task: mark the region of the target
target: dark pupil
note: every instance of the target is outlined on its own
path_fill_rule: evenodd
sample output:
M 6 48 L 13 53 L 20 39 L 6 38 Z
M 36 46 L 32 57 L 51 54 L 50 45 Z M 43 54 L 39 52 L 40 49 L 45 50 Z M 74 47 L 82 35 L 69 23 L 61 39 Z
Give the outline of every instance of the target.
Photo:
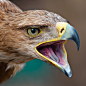
M 31 29 L 31 32 L 34 33 L 37 31 L 35 29 Z

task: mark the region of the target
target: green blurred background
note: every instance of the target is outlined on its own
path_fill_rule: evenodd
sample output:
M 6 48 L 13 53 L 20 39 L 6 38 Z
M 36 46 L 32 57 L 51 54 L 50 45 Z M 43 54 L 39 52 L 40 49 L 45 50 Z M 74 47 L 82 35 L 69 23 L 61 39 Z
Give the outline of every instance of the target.
M 70 79 L 63 74 L 58 68 L 54 67 L 51 65 L 42 61 L 38 60 L 33 60 L 29 62 L 27 62 L 26 66 L 24 68 L 21 72 L 17 73 L 16 76 L 15 76 L 7 82 L 1 85 L 2 86 L 86 86 L 86 53 L 86 37 L 85 39 L 86 33 L 86 0 L 10 0 L 13 2 L 17 5 L 23 10 L 25 11 L 28 10 L 37 10 L 35 9 L 46 10 L 51 11 L 59 14 L 65 18 L 70 22 L 70 24 L 74 26 L 79 34 L 81 43 L 80 46 L 80 50 L 78 53 L 76 46 L 73 41 L 68 41 L 66 44 L 66 49 L 68 53 L 68 59 L 72 69 L 73 75 Z

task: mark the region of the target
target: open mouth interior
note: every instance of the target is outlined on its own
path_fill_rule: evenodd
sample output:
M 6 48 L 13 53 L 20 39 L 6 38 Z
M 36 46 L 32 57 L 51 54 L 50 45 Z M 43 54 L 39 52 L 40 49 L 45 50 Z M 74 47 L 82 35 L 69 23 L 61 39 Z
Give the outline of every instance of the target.
M 53 42 L 44 43 L 36 47 L 37 51 L 41 54 L 46 58 L 50 59 L 56 62 L 61 65 L 64 65 L 66 60 L 66 54 L 64 46 L 65 41 L 63 40 L 59 41 Z

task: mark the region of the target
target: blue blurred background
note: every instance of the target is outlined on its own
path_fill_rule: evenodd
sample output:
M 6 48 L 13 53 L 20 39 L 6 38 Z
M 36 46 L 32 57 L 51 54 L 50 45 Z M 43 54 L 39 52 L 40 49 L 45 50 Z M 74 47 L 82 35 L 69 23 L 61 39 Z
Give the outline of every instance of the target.
M 34 10 L 38 9 L 51 11 L 59 14 L 65 18 L 70 22 L 70 24 L 74 26 L 79 34 L 81 43 L 80 46 L 80 50 L 78 53 L 76 46 L 73 41 L 68 41 L 66 44 L 66 49 L 68 53 L 68 60 L 71 66 L 71 67 L 73 74 L 72 78 L 70 78 L 70 79 L 63 74 L 58 68 L 54 67 L 51 65 L 42 61 L 36 59 L 36 60 L 29 61 L 21 72 L 17 73 L 16 76 L 15 76 L 7 82 L 1 85 L 2 86 L 86 86 L 86 53 L 86 0 L 10 0 L 13 2 L 17 5 L 23 10 Z
M 54 67 L 44 62 L 37 59 L 30 61 L 26 63 L 26 65 L 22 71 L 16 74 L 16 76 L 15 76 L 7 82 L 2 85 L 3 86 L 29 86 L 27 85 L 32 86 L 49 86 L 47 85 L 51 86 L 56 85 L 54 81 L 54 85 L 53 83 L 53 80 L 57 81 L 54 79 L 58 79 L 56 77 L 60 76 L 58 74 L 57 76 L 53 74 L 53 71 L 51 69 Z M 54 76 L 53 78 L 52 75 L 54 75 Z

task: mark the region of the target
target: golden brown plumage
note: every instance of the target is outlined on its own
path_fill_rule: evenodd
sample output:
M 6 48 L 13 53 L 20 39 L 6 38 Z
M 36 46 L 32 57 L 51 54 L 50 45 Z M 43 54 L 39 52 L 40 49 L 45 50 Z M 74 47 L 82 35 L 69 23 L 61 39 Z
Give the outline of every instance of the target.
M 56 29 L 56 23 L 59 22 L 67 22 L 67 20 L 63 18 L 59 15 L 54 13 L 43 10 L 35 10 L 23 11 L 15 5 L 9 1 L 7 0 L 0 0 L 0 83 L 1 83 L 6 80 L 12 77 L 17 71 L 22 69 L 23 68 L 25 63 L 30 60 L 37 58 L 44 61 L 49 62 L 51 62 L 41 56 L 35 51 L 34 47 L 39 43 L 44 42 L 50 40 L 54 40 L 52 39 L 58 38 L 59 35 L 57 30 Z M 30 28 L 35 27 L 36 27 L 41 29 L 43 33 L 40 34 L 36 37 L 29 37 L 26 33 L 26 29 L 30 27 Z

